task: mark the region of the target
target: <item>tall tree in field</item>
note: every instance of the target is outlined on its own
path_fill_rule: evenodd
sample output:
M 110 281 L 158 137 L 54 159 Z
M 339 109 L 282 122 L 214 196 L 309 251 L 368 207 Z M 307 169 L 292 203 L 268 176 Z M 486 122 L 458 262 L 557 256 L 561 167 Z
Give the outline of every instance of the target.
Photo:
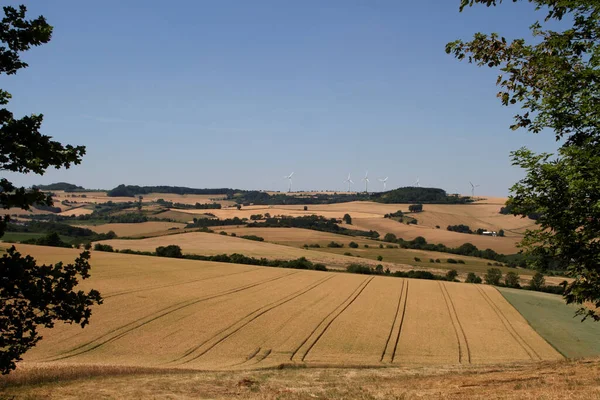
M 532 133 L 539 133 L 549 129 L 561 143 L 557 154 L 536 154 L 524 147 L 511 154 L 513 164 L 526 170 L 526 176 L 512 187 L 508 203 L 514 215 L 523 216 L 538 214 L 536 229 L 527 231 L 521 245 L 533 266 L 542 269 L 552 266 L 565 269 L 573 281 L 565 286 L 564 296 L 567 303 L 600 305 L 600 0 L 526 0 L 535 5 L 543 20 L 532 22 L 531 31 L 534 39 L 529 43 L 523 39 L 508 41 L 497 33 L 487 34 L 477 33 L 470 42 L 457 41 L 447 44 L 446 51 L 460 60 L 465 59 L 478 65 L 499 69 L 497 84 L 500 88 L 497 96 L 504 106 L 517 105 L 523 110 L 516 115 L 512 129 L 524 129 Z M 478 4 L 494 6 L 502 0 L 461 0 L 460 9 Z M 600 320 L 600 315 L 592 308 L 580 307 L 578 314 Z M 548 24 L 557 20 L 561 30 L 547 29 Z
M 92 290 L 87 293 L 75 290 L 79 278 L 84 279 L 89 277 L 89 252 L 82 252 L 73 264 L 37 265 L 31 256 L 22 257 L 13 246 L 0 259 L 0 372 L 7 374 L 16 367 L 15 362 L 21 360 L 21 355 L 41 339 L 37 330 L 38 326 L 52 327 L 55 321 L 75 322 L 83 327 L 88 323 L 92 305 L 101 303 L 102 299 L 97 291 Z M 86 148 L 79 146 L 63 145 L 40 133 L 43 115 L 30 115 L 18 119 L 5 108 L 0 108 L 0 170 L 21 173 L 33 173 L 41 175 L 50 167 L 59 168 L 79 164 Z M 20 59 L 20 53 L 50 41 L 52 28 L 43 17 L 27 21 L 25 5 L 18 8 L 3 7 L 5 15 L 0 24 L 0 74 L 12 75 L 28 65 Z M 5 209 L 15 207 L 28 210 L 33 203 L 52 206 L 52 198 L 36 189 L 28 190 L 22 187 L 16 187 L 3 176 L 0 180 L 0 205 Z M 0 106 L 7 106 L 12 94 L 0 89 Z M 4 234 L 10 216 L 0 217 L 0 237 Z

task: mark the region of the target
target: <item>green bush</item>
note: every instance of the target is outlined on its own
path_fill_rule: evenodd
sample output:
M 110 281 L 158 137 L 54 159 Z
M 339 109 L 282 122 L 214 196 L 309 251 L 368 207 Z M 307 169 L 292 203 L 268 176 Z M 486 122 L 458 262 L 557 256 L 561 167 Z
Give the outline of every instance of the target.
M 247 239 L 247 240 L 260 241 L 260 242 L 264 241 L 264 238 L 256 235 L 242 235 L 244 236 L 240 236 L 240 238 Z
M 520 277 L 516 272 L 510 271 L 505 276 L 505 284 L 507 287 L 516 288 L 520 288 Z
M 352 241 L 349 243 L 349 247 L 352 248 L 358 248 L 359 246 L 356 242 Z
M 378 261 L 382 261 L 383 259 L 384 258 L 380 255 L 378 255 L 377 258 Z
M 327 243 L 327 247 L 332 248 L 342 248 L 345 246 L 342 244 L 338 243 L 334 241 L 331 241 L 328 245 Z
M 435 262 L 437 263 L 441 263 L 441 260 L 440 259 L 436 259 Z
M 98 243 L 97 242 L 94 246 L 94 250 L 108 252 L 114 252 L 114 250 L 112 246 L 110 245 Z
M 414 257 L 414 261 L 416 262 L 420 262 L 422 260 L 420 258 L 416 257 Z
M 472 272 L 469 272 L 465 281 L 467 283 L 471 283 L 478 284 L 482 283 L 482 281 L 481 277 L 478 276 Z
M 453 264 L 457 264 L 458 263 L 457 260 L 450 258 L 448 260 L 447 258 L 447 263 Z
M 430 263 L 434 263 L 436 261 L 434 259 L 430 258 L 429 261 Z
M 529 288 L 532 290 L 538 290 L 538 291 L 545 286 L 545 279 L 543 274 L 539 272 L 537 272 L 532 278 L 529 283 Z
M 169 245 L 167 246 L 161 246 L 156 248 L 156 255 L 160 257 L 178 258 L 182 258 L 183 256 L 182 252 L 180 247 L 176 245 Z
M 227 232 L 223 231 L 218 232 L 220 233 L 218 234 L 223 235 L 227 236 Z
M 347 272 L 359 274 L 365 274 L 369 275 L 374 274 L 375 271 L 371 268 L 370 267 L 358 264 L 350 264 L 346 269 Z
M 449 270 L 446 274 L 446 279 L 449 281 L 453 281 L 457 278 L 458 274 L 458 271 L 453 269 L 451 270 Z
M 502 271 L 496 268 L 490 268 L 484 276 L 485 283 L 487 284 L 494 285 L 499 285 L 500 281 L 502 277 Z
M 459 259 L 456 261 L 460 264 L 466 264 L 464 260 L 460 259 Z

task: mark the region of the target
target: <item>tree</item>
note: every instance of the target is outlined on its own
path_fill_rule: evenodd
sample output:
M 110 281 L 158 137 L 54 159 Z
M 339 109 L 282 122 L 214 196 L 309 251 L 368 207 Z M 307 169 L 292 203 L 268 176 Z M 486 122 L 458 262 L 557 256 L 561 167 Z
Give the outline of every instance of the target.
M 6 374 L 15 368 L 22 355 L 42 338 L 37 331 L 39 325 L 51 329 L 56 321 L 75 322 L 83 327 L 89 323 L 92 305 L 103 303 L 98 291 L 74 291 L 79 279 L 89 278 L 89 252 L 83 251 L 73 264 L 38 265 L 31 256 L 22 257 L 13 246 L 0 259 L 0 372 Z M 86 150 L 83 146 L 63 145 L 40 133 L 43 118 L 41 114 L 28 116 L 18 119 L 5 107 L 0 112 L 0 170 L 18 173 L 42 175 L 49 167 L 68 168 L 73 164 L 79 164 Z M 6 5 L 3 9 L 5 15 L 0 26 L 0 74 L 12 75 L 29 65 L 20 59 L 20 53 L 50 41 L 53 29 L 42 16 L 31 20 L 26 20 L 26 6 L 12 7 Z M 4 209 L 15 207 L 27 210 L 34 204 L 53 205 L 52 197 L 35 188 L 29 190 L 13 185 L 7 178 L 0 178 L 0 203 Z M 7 105 L 12 96 L 6 91 L 0 89 L 0 106 Z M 5 233 L 10 216 L 0 217 L 0 238 Z
M 572 281 L 564 285 L 564 297 L 567 303 L 592 303 L 595 307 L 581 307 L 577 314 L 600 320 L 596 310 L 600 305 L 600 227 L 600 128 L 600 69 L 597 64 L 600 54 L 600 2 L 588 0 L 528 0 L 545 14 L 545 19 L 530 26 L 535 41 L 529 44 L 523 39 L 508 41 L 497 34 L 486 35 L 478 32 L 470 42 L 455 41 L 446 45 L 446 51 L 458 58 L 501 70 L 497 82 L 501 89 L 497 95 L 504 106 L 519 104 L 524 111 L 516 115 L 512 129 L 522 128 L 535 134 L 550 129 L 561 144 L 557 154 L 536 154 L 524 147 L 512 153 L 512 163 L 525 169 L 525 177 L 512 187 L 507 207 L 512 214 L 524 217 L 536 216 L 536 228 L 528 231 L 521 243 L 530 266 L 543 271 L 552 263 L 565 271 Z M 495 5 L 501 0 L 461 0 L 460 10 L 475 4 Z M 553 26 L 554 30 L 545 26 L 556 21 L 563 21 Z
M 345 215 L 344 213 L 343 219 L 346 224 L 352 224 L 352 219 L 350 215 L 346 213 Z
M 178 258 L 182 258 L 183 256 L 182 251 L 180 247 L 176 245 L 170 245 L 166 246 L 161 246 L 157 247 L 155 251 L 157 256 L 162 257 Z
M 352 241 L 349 243 L 349 247 L 352 248 L 358 248 L 359 246 L 356 242 Z
M 520 277 L 516 272 L 512 271 L 509 271 L 505 276 L 505 284 L 507 287 L 518 288 L 520 287 Z
M 458 274 L 458 271 L 453 269 L 454 270 L 449 270 L 446 274 L 446 279 L 449 281 L 453 281 L 457 278 Z
M 478 284 L 482 283 L 482 279 L 474 273 L 473 272 L 469 272 L 465 281 L 467 283 L 471 283 Z
M 498 236 L 500 237 L 504 237 L 505 235 L 505 231 L 502 229 L 501 228 L 498 232 Z
M 413 204 L 409 205 L 409 211 L 412 212 L 422 212 L 423 210 L 423 205 L 421 204 Z
M 489 268 L 484 276 L 484 280 L 486 284 L 493 285 L 499 285 L 500 281 L 502 277 L 502 273 L 500 269 L 496 268 Z
M 545 286 L 545 280 L 544 275 L 540 272 L 538 271 L 532 278 L 529 283 L 529 285 L 530 289 L 535 290 L 539 290 Z
M 386 242 L 395 243 L 397 240 L 397 238 L 395 234 L 391 233 L 387 233 L 384 237 L 383 240 Z M 380 249 L 381 248 L 384 246 L 380 245 Z
M 379 261 L 383 261 L 383 256 L 379 255 L 377 257 L 378 262 Z

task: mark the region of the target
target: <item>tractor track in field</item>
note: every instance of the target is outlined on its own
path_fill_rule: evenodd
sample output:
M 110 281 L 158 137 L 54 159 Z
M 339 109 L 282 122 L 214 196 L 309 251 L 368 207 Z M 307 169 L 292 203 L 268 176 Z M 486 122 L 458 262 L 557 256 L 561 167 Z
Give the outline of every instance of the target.
M 275 277 L 268 278 L 261 281 L 231 289 L 202 298 L 193 300 L 189 300 L 175 304 L 143 317 L 117 328 L 116 328 L 93 340 L 68 351 L 65 353 L 71 353 L 89 346 L 110 335 L 123 329 L 125 330 L 101 342 L 94 345 L 89 348 L 73 354 L 67 354 L 56 357 L 49 358 L 49 361 L 56 361 L 74 357 L 94 350 L 108 343 L 112 342 L 145 325 L 170 314 L 174 312 L 196 304 L 216 298 L 233 294 L 259 286 L 279 279 L 286 278 L 301 271 L 296 271 Z
M 509 320 L 504 314 L 500 308 L 498 307 L 484 290 L 477 286 L 476 285 L 477 289 L 484 299 L 496 314 L 504 326 L 506 330 L 521 347 L 527 354 L 532 360 L 538 359 L 539 360 L 543 360 L 540 356 L 521 336 L 512 325 Z
M 388 348 L 389 344 L 395 330 L 396 323 L 399 319 L 399 315 L 402 307 L 402 302 L 406 289 L 407 291 L 408 282 L 406 279 L 402 279 L 402 285 L 400 291 L 396 310 L 390 331 L 385 344 L 381 355 L 380 362 L 383 362 L 387 352 L 389 355 Z M 392 353 L 389 358 L 392 359 L 393 357 Z M 400 331 L 402 325 L 397 329 Z M 401 316 L 400 322 L 402 320 Z M 399 334 L 396 336 L 399 337 Z
M 280 299 L 258 308 L 231 324 L 200 344 L 189 350 L 179 358 L 172 362 L 178 362 L 191 355 L 212 341 L 214 342 L 193 357 L 180 363 L 186 364 L 195 360 L 206 354 L 212 349 L 255 320 L 265 314 L 297 298 L 314 289 L 333 278 L 333 274 L 310 284 L 292 293 L 285 296 Z
M 406 312 L 407 303 L 409 286 L 409 282 L 410 281 L 406 280 L 406 285 L 404 302 L 403 309 L 397 336 L 392 354 L 391 361 L 393 363 L 395 359 L 396 351 L 397 353 L 397 348 L 401 334 Z
M 440 282 L 438 282 L 441 291 L 444 298 L 449 315 L 455 332 L 458 345 L 459 353 L 459 364 L 462 364 L 465 357 L 462 353 L 466 351 L 467 361 L 471 365 L 471 353 L 466 335 L 463 328 L 459 318 L 453 301 L 445 285 Z M 464 341 L 464 345 L 465 346 L 460 342 Z
M 308 353 L 321 337 L 334 320 L 350 305 L 374 278 L 375 277 L 369 277 L 360 282 L 356 289 L 333 310 L 319 322 L 315 328 L 311 332 L 294 351 L 290 357 L 290 361 L 294 361 L 293 358 L 297 355 L 299 351 L 308 341 L 331 316 L 334 315 L 333 319 L 328 323 L 325 326 L 321 333 L 317 335 L 316 339 L 308 346 L 308 348 L 301 357 L 301 361 L 303 361 Z
M 135 289 L 134 290 L 118 292 L 116 293 L 103 296 L 104 299 L 107 299 L 119 296 L 124 295 L 140 292 L 153 290 L 172 287 L 185 285 L 202 281 L 221 278 L 222 277 L 226 277 L 234 275 L 242 274 L 259 270 L 259 268 L 254 268 L 244 271 L 238 272 L 210 277 L 197 279 L 188 281 L 180 282 L 172 284 L 160 285 L 150 286 L 145 288 Z

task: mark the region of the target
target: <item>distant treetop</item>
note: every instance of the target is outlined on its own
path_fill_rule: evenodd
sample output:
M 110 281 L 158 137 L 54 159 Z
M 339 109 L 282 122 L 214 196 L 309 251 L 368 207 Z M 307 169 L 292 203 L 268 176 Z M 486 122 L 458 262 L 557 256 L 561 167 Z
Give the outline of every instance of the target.
M 58 182 L 53 184 L 45 185 L 36 185 L 32 187 L 43 191 L 61 190 L 67 192 L 77 191 L 81 191 L 85 190 L 85 188 L 81 186 L 79 186 L 65 182 Z

